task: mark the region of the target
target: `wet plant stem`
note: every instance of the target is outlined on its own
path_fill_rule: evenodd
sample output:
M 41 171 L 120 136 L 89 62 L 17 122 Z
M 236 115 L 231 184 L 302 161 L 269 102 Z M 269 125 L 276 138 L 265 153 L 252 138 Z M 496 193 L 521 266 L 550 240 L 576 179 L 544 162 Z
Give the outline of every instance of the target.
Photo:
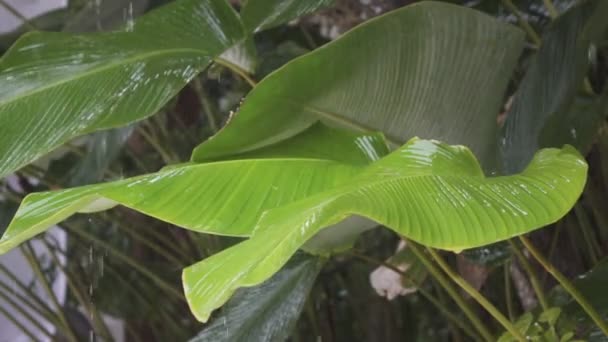
M 59 253 L 59 248 L 53 248 L 49 242 L 43 239 L 42 241 L 52 258 L 54 263 L 66 277 L 68 287 L 80 305 L 87 310 L 92 319 L 91 326 L 97 325 L 101 332 L 101 336 L 109 341 L 113 338 L 108 328 L 94 304 L 90 301 L 85 300 L 85 297 L 82 290 L 84 288 L 83 284 L 79 282 L 77 277 L 72 273 L 69 272 L 61 263 L 56 253 Z M 64 257 L 68 257 L 64 253 Z
M 83 239 L 94 243 L 104 248 L 110 252 L 116 257 L 124 262 L 134 269 L 154 282 L 168 293 L 181 301 L 185 301 L 184 295 L 167 282 L 159 277 L 135 260 L 114 248 L 113 246 L 82 230 L 71 226 L 71 225 L 65 223 L 61 225 L 69 229 L 70 232 L 79 236 Z
M 508 242 L 512 250 L 516 256 L 519 262 L 522 266 L 527 274 L 531 284 L 534 290 L 543 310 L 548 310 L 549 306 L 538 278 L 536 275 L 532 266 L 526 257 L 519 248 L 513 240 L 509 239 Z
M 532 42 L 536 47 L 540 46 L 541 42 L 541 38 L 535 31 L 524 17 L 517 7 L 515 6 L 511 0 L 502 0 L 503 5 L 517 17 L 519 24 L 529 37 Z
M 476 290 L 465 280 L 460 276 L 454 272 L 441 256 L 437 252 L 431 248 L 427 248 L 427 251 L 443 271 L 458 285 L 474 299 L 489 313 L 518 341 L 526 341 L 525 339 L 510 321 L 492 304 L 480 293 Z
M 510 269 L 511 263 L 507 262 L 504 266 L 504 270 L 505 292 L 505 298 L 508 315 L 509 319 L 513 322 L 515 320 L 515 316 L 512 301 L 512 287 L 510 273 Z
M 220 65 L 225 67 L 234 73 L 238 75 L 243 79 L 253 88 L 257 85 L 257 82 L 252 79 L 244 69 L 233 63 L 221 58 L 217 58 L 213 60 L 215 61 L 214 62 Z
M 449 281 L 447 278 L 426 255 L 422 248 L 410 240 L 407 240 L 408 246 L 429 272 L 446 291 L 457 304 L 481 335 L 485 341 L 495 341 L 495 339 L 488 329 L 481 321 L 469 305 L 460 295 L 454 286 Z
M 526 236 L 519 236 L 520 240 L 523 244 L 530 252 L 535 259 L 544 267 L 546 271 L 552 275 L 560 284 L 579 304 L 606 336 L 608 336 L 608 323 L 603 320 L 601 316 L 570 281 L 549 262 L 536 248 Z

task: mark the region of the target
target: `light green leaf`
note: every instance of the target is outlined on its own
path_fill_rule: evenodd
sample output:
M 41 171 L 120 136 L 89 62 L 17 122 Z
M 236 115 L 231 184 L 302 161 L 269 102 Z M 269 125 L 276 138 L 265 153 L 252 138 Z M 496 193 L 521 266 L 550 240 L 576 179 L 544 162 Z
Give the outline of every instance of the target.
M 241 12 L 241 17 L 244 25 L 248 32 L 254 32 L 274 27 L 286 23 L 299 17 L 313 12 L 321 8 L 331 6 L 335 0 L 309 0 L 305 1 L 297 0 L 247 0 Z
M 283 341 L 287 340 L 299 316 L 323 263 L 321 258 L 302 253 L 293 257 L 282 270 L 259 286 L 240 290 L 235 295 L 222 309 L 220 313 L 213 320 L 200 334 L 191 340 L 191 342 L 230 342 Z
M 242 25 L 233 9 L 223 0 L 179 0 L 149 13 L 119 32 L 76 35 L 65 33 L 30 33 L 22 37 L 0 60 L 0 177 L 30 162 L 75 137 L 98 130 L 117 127 L 153 114 L 192 78 L 207 66 L 212 59 L 243 38 Z
M 512 107 L 509 111 L 502 131 L 500 144 L 504 169 L 508 174 L 521 171 L 540 147 L 547 146 L 558 146 L 569 141 L 578 147 L 584 147 L 597 129 L 599 123 L 605 115 L 602 110 L 606 103 L 606 98 L 602 99 L 594 96 L 590 99 L 577 98 L 577 94 L 581 87 L 589 64 L 589 49 L 592 43 L 601 37 L 608 27 L 608 2 L 600 0 L 583 1 L 558 18 L 546 32 L 540 49 L 531 64 L 515 95 Z
M 386 154 L 387 148 L 381 135 L 375 134 L 358 134 L 329 128 L 318 124 L 280 146 L 271 147 L 261 151 L 267 159 L 234 160 L 205 164 L 190 163 L 168 167 L 156 173 L 114 182 L 58 191 L 32 194 L 26 197 L 6 234 L 0 240 L 0 254 L 77 212 L 89 212 L 107 209 L 118 203 L 168 222 L 196 231 L 235 236 L 249 236 L 261 214 L 267 210 L 317 193 L 347 181 L 365 165 Z M 270 158 L 287 155 L 292 158 Z M 337 160 L 348 164 L 338 164 Z M 326 246 L 320 241 L 318 246 Z
M 331 43 L 292 61 L 264 79 L 252 90 L 228 125 L 215 136 L 198 147 L 193 153 L 192 160 L 199 162 L 250 151 L 279 142 L 299 133 L 318 120 L 365 131 L 382 131 L 397 147 L 415 135 L 469 146 L 485 164 L 491 164 L 495 157 L 496 116 L 503 101 L 503 94 L 522 47 L 523 35 L 517 28 L 470 9 L 447 4 L 425 1 L 394 11 L 363 24 Z
M 389 150 L 383 135 L 379 133 L 362 134 L 344 130 L 331 128 L 321 123 L 317 123 L 304 131 L 282 142 L 249 152 L 230 157 L 230 159 L 265 158 L 307 158 L 331 160 L 354 165 L 366 165 L 388 154 Z
M 352 215 L 367 217 L 421 244 L 451 250 L 459 250 L 487 244 L 522 234 L 556 221 L 570 209 L 579 196 L 585 184 L 587 165 L 575 149 L 568 146 L 561 149 L 547 149 L 539 152 L 528 167 L 517 176 L 485 178 L 479 165 L 469 150 L 461 146 L 451 146 L 427 140 L 412 139 L 408 144 L 370 166 L 342 185 L 276 209 L 265 212 L 257 224 L 252 238 L 228 249 L 186 269 L 183 274 L 184 288 L 192 311 L 199 320 L 206 321 L 213 310 L 221 306 L 238 287 L 257 285 L 272 275 L 309 239 L 322 229 Z

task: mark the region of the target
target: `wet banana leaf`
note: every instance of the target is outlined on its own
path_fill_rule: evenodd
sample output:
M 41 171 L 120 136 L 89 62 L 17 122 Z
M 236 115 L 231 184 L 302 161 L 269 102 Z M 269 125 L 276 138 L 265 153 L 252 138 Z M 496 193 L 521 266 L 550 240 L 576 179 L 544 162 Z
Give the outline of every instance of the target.
M 247 0 L 241 12 L 241 18 L 246 29 L 250 32 L 254 32 L 274 27 L 286 23 L 299 17 L 313 12 L 321 8 L 327 7 L 333 4 L 334 0 L 310 0 L 306 1 L 296 0 Z
M 317 125 L 302 134 L 309 137 L 323 140 L 305 141 L 300 137 L 294 137 L 286 149 L 281 147 L 269 147 L 265 159 L 232 160 L 205 164 L 193 163 L 168 167 L 156 173 L 104 184 L 93 185 L 52 192 L 37 193 L 27 196 L 22 203 L 21 212 L 16 215 L 11 226 L 0 241 L 0 254 L 77 212 L 92 212 L 107 209 L 120 204 L 160 219 L 195 231 L 234 236 L 249 236 L 259 217 L 266 210 L 283 205 L 325 190 L 347 181 L 364 168 L 363 160 L 373 161 L 386 153 L 387 148 L 381 136 L 376 134 L 358 134 Z M 291 158 L 268 158 L 282 155 L 292 148 Z M 235 210 L 241 213 L 235 216 Z
M 503 100 L 503 94 L 522 47 L 523 35 L 519 29 L 473 10 L 448 4 L 426 1 L 393 11 L 363 24 L 331 43 L 292 61 L 268 76 L 254 88 L 225 128 L 194 151 L 192 160 L 200 162 L 242 153 L 277 143 L 301 132 L 318 120 L 363 131 L 380 131 L 398 147 L 415 135 L 469 146 L 485 165 L 495 159 L 496 118 Z
M 28 33 L 18 40 L 0 61 L 0 177 L 32 161 L 77 136 L 99 130 L 125 125 L 153 114 L 191 79 L 208 65 L 212 59 L 243 38 L 243 29 L 238 16 L 224 0 L 179 0 L 156 10 L 127 25 L 123 31 L 79 35 L 68 33 Z
M 525 233 L 556 221 L 569 211 L 581 193 L 585 183 L 587 166 L 578 152 L 569 145 L 561 149 L 547 149 L 540 151 L 520 175 L 486 178 L 471 152 L 462 146 L 451 146 L 428 140 L 412 139 L 408 144 L 366 168 L 350 180 L 337 187 L 264 213 L 258 222 L 251 238 L 186 269 L 183 274 L 184 289 L 192 311 L 199 320 L 206 321 L 213 310 L 221 306 L 237 288 L 257 285 L 270 277 L 308 240 L 323 228 L 336 223 L 351 215 L 358 215 L 370 218 L 404 236 L 425 245 L 450 250 L 460 250 L 487 244 Z

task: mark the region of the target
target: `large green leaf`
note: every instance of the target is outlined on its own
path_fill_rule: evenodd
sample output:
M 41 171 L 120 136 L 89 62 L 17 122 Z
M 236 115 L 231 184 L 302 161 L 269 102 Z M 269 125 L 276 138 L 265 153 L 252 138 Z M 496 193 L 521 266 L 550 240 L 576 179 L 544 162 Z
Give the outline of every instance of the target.
M 228 342 L 283 341 L 287 340 L 299 316 L 323 263 L 321 258 L 302 253 L 293 257 L 284 268 L 262 284 L 258 286 L 238 291 L 232 299 L 224 306 L 222 310 L 206 328 L 189 342 Z
M 305 1 L 297 0 L 247 0 L 241 12 L 241 17 L 244 25 L 249 32 L 253 32 L 274 27 L 290 21 L 299 17 L 313 12 L 321 8 L 326 7 L 332 4 L 335 0 L 309 0 Z
M 228 125 L 215 136 L 197 148 L 191 157 L 195 161 L 213 160 L 223 156 L 238 154 L 279 142 L 302 131 L 318 120 L 361 130 L 376 130 L 382 132 L 398 146 L 415 135 L 469 146 L 487 164 L 494 159 L 496 119 L 506 86 L 522 46 L 523 34 L 516 28 L 473 10 L 454 5 L 425 1 L 392 12 L 363 24 L 335 41 L 289 63 L 267 77 L 252 90 Z
M 199 320 L 206 321 L 212 310 L 221 306 L 238 287 L 257 285 L 272 275 L 309 239 L 322 229 L 353 214 L 368 217 L 419 243 L 444 249 L 457 250 L 483 245 L 528 232 L 558 220 L 571 208 L 579 196 L 585 184 L 587 165 L 575 149 L 568 146 L 562 149 L 546 149 L 539 152 L 527 168 L 521 174 L 503 177 L 485 178 L 480 167 L 469 150 L 461 146 L 451 146 L 427 140 L 412 139 L 408 144 L 368 167 L 344 184 L 285 206 L 265 212 L 258 222 L 251 238 L 186 269 L 183 275 L 184 288 L 192 311 Z
M 581 148 L 585 146 L 597 130 L 598 124 L 606 114 L 602 112 L 607 98 L 589 98 L 576 97 L 582 85 L 589 62 L 588 58 L 590 45 L 601 37 L 608 27 L 608 2 L 600 0 L 591 0 L 583 2 L 558 18 L 547 31 L 543 38 L 541 48 L 533 60 L 514 98 L 513 106 L 509 111 L 502 131 L 500 144 L 505 172 L 510 173 L 518 172 L 524 168 L 540 146 L 557 146 L 561 143 L 570 142 Z
M 380 135 L 374 134 L 356 134 L 316 125 L 302 134 L 317 139 L 305 141 L 299 135 L 287 142 L 284 147 L 269 147 L 266 157 L 281 156 L 287 152 L 285 148 L 292 149 L 291 158 L 274 158 L 227 161 L 204 164 L 188 164 L 169 167 L 156 173 L 114 182 L 52 192 L 38 193 L 27 196 L 9 228 L 0 241 L 0 254 L 77 212 L 88 212 L 106 209 L 120 204 L 183 227 L 198 231 L 233 236 L 249 236 L 259 217 L 264 211 L 311 195 L 345 182 L 362 169 L 363 160 L 370 162 L 385 154 L 387 149 Z M 321 149 L 315 146 L 325 147 L 328 143 L 334 146 Z M 350 147 L 346 151 L 343 146 Z
M 117 127 L 153 114 L 214 58 L 243 37 L 242 25 L 233 9 L 223 0 L 179 0 L 149 13 L 119 32 L 77 35 L 66 33 L 30 33 L 19 39 L 0 61 L 0 177 L 30 162 L 76 136 L 103 129 Z

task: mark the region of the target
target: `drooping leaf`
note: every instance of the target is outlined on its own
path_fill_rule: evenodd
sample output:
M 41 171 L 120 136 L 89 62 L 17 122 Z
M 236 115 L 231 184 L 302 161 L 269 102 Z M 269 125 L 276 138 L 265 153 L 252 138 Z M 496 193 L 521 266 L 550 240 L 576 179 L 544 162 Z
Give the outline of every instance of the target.
M 156 173 L 109 183 L 35 194 L 26 197 L 10 228 L 0 241 L 0 253 L 31 237 L 77 212 L 88 212 L 102 210 L 121 204 L 168 222 L 197 231 L 236 236 L 249 236 L 259 217 L 264 211 L 317 193 L 347 181 L 356 173 L 360 172 L 366 158 L 370 163 L 386 153 L 387 148 L 381 136 L 376 134 L 357 134 L 317 125 L 286 142 L 284 146 L 268 147 L 264 159 L 233 160 L 206 164 L 191 163 L 168 167 Z M 291 158 L 277 158 L 290 153 Z M 306 137 L 316 139 L 306 141 Z M 236 209 L 240 215 L 234 215 Z
M 518 172 L 524 168 L 540 146 L 560 146 L 555 144 L 573 142 L 577 147 L 590 138 L 580 136 L 592 134 L 605 114 L 595 108 L 581 105 L 581 100 L 575 96 L 583 85 L 585 74 L 589 64 L 588 58 L 590 45 L 602 36 L 608 27 L 608 23 L 605 19 L 608 14 L 608 2 L 599 0 L 584 1 L 571 9 L 555 21 L 544 35 L 542 44 L 514 97 L 513 105 L 509 111 L 501 133 L 500 144 L 504 170 L 508 173 Z M 606 100 L 591 98 L 587 102 L 600 101 L 605 104 Z
M 274 27 L 290 21 L 304 15 L 309 14 L 319 9 L 330 6 L 335 0 L 310 0 L 306 1 L 294 0 L 247 0 L 241 12 L 241 17 L 244 25 L 248 32 L 254 32 Z
M 518 29 L 476 11 L 453 5 L 426 1 L 394 11 L 365 23 L 333 42 L 293 61 L 268 76 L 252 90 L 228 125 L 215 136 L 198 147 L 191 158 L 198 162 L 246 152 L 284 140 L 304 130 L 319 119 L 334 124 L 365 131 L 374 130 L 383 132 L 388 139 L 399 146 L 413 136 L 421 136 L 469 146 L 485 164 L 490 164 L 493 158 L 496 118 L 510 74 L 521 49 L 523 37 Z
M 318 273 L 323 263 L 321 258 L 302 253 L 293 257 L 281 271 L 277 272 L 273 277 L 258 286 L 237 291 L 234 297 L 223 307 L 221 312 L 214 319 L 201 333 L 191 340 L 191 342 L 219 342 L 223 341 L 230 342 L 244 341 L 248 342 L 263 341 L 282 341 L 287 340 L 299 316 Z
M 459 250 L 487 244 L 525 233 L 558 220 L 573 206 L 582 191 L 586 177 L 587 165 L 575 149 L 568 146 L 561 149 L 548 149 L 540 151 L 522 174 L 505 177 L 485 178 L 479 165 L 469 150 L 461 146 L 450 146 L 432 141 L 412 139 L 408 144 L 370 166 L 342 185 L 332 189 L 266 212 L 258 222 L 251 238 L 186 269 L 183 275 L 185 292 L 192 311 L 199 320 L 206 321 L 213 310 L 221 306 L 238 287 L 257 285 L 275 272 L 308 240 L 324 227 L 334 224 L 351 215 L 367 217 L 419 243 L 444 249 Z
M 30 162 L 74 137 L 98 130 L 117 127 L 153 114 L 214 58 L 243 38 L 242 26 L 234 10 L 223 0 L 179 0 L 147 14 L 126 27 L 124 31 L 117 32 L 76 35 L 67 33 L 30 33 L 22 37 L 0 60 L 0 177 Z

